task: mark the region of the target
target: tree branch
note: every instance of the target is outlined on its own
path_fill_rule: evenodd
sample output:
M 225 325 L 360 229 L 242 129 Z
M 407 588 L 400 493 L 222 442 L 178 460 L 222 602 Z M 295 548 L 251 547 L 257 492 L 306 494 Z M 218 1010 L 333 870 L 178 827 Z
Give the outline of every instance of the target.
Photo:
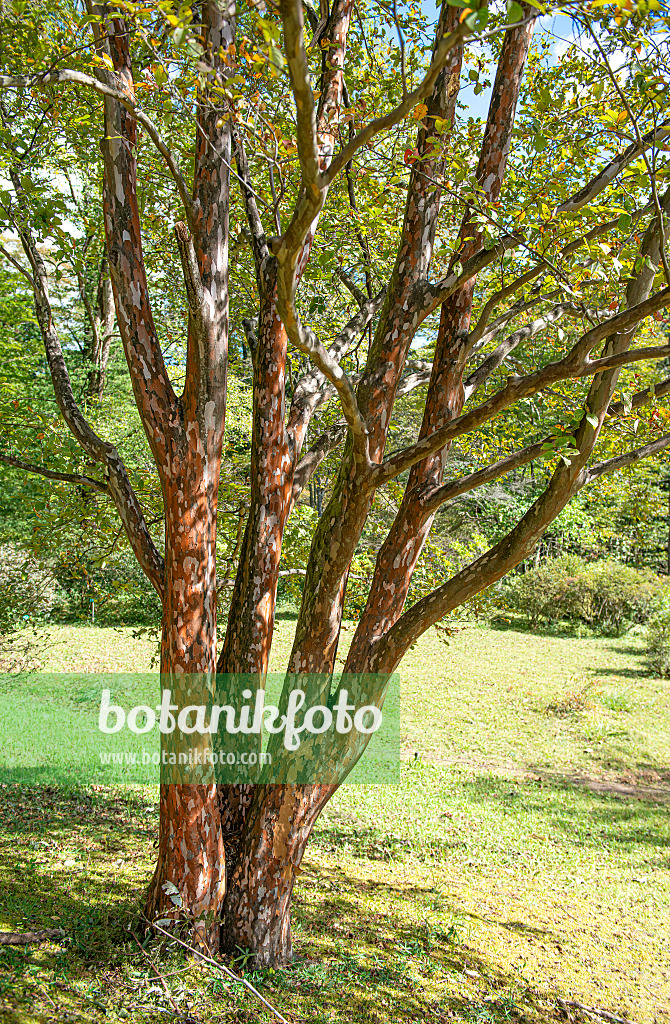
M 35 283 L 33 278 L 27 270 L 6 250 L 4 246 L 0 245 L 0 252 L 5 258 L 28 282 L 33 290 L 35 287 Z
M 309 481 L 315 471 L 331 451 L 345 440 L 347 433 L 347 426 L 343 423 L 338 423 L 326 429 L 315 441 L 299 462 L 294 473 L 292 491 L 292 503 L 294 503 Z
M 538 458 L 544 453 L 544 445 L 552 439 L 549 437 L 515 452 L 480 470 L 467 475 L 455 481 L 451 481 L 427 493 L 422 499 L 420 503 L 422 510 L 427 513 L 435 512 L 444 503 L 493 481 L 511 471 L 521 467 Z
M 491 248 L 481 249 L 466 260 L 460 273 L 452 270 L 441 280 L 435 283 L 424 281 L 417 283 L 413 297 L 412 304 L 420 323 L 438 306 L 455 293 L 466 283 L 506 252 L 522 244 L 523 240 L 519 235 L 505 235 Z
M 33 463 L 29 463 L 12 456 L 0 454 L 0 462 L 12 467 L 50 479 L 91 487 L 107 495 L 111 494 L 109 488 L 105 483 L 84 475 L 67 473 L 50 469 Z
M 670 434 L 666 434 L 652 442 L 619 456 L 598 463 L 586 471 L 587 483 L 606 473 L 617 471 L 647 457 L 657 454 L 670 446 Z
M 270 255 L 262 222 L 259 212 L 255 194 L 252 188 L 245 147 L 240 132 L 233 131 L 233 137 L 236 163 L 243 201 L 251 235 L 251 240 L 258 285 L 261 286 L 261 268 Z
M 557 208 L 557 213 L 566 212 L 575 212 L 581 209 L 590 202 L 612 182 L 624 168 L 656 142 L 664 141 L 670 134 L 670 121 L 666 121 L 642 135 L 642 144 L 634 142 L 616 156 L 589 182 L 585 186 Z
M 366 301 L 367 297 L 363 291 L 358 287 L 349 274 L 345 271 L 343 267 L 339 266 L 336 269 L 336 275 L 342 282 L 349 291 L 361 308 Z
M 430 95 L 440 72 L 451 51 L 462 44 L 472 33 L 463 21 L 454 31 L 440 40 L 435 50 L 428 72 L 418 87 L 404 97 L 401 103 L 386 115 L 374 119 L 350 140 L 347 144 L 333 159 L 327 172 L 321 175 L 319 184 L 323 188 L 327 188 L 346 164 L 350 162 L 358 150 L 374 137 L 397 124 L 405 118 L 415 106 Z
M 189 224 L 193 222 L 193 203 L 186 184 L 176 159 L 165 142 L 151 119 L 138 108 L 134 98 L 96 78 L 73 70 L 63 69 L 33 76 L 0 76 L 0 89 L 33 89 L 61 83 L 84 86 L 93 90 L 122 104 L 143 127 L 163 158 L 177 187 Z
M 668 379 L 644 389 L 631 396 L 630 404 L 623 401 L 611 403 L 608 409 L 608 416 L 620 416 L 625 415 L 630 411 L 637 409 L 651 401 L 655 398 L 661 398 L 670 393 L 670 377 Z
M 329 383 L 324 387 L 326 376 L 315 366 L 299 381 L 294 390 L 289 419 L 289 430 L 299 444 L 313 414 L 334 392 L 334 387 Z M 334 339 L 329 348 L 329 353 L 333 360 L 340 362 L 351 346 L 361 334 L 384 303 L 386 292 L 385 286 L 373 299 L 364 299 L 362 307 L 348 322 Z
M 670 303 L 670 288 L 667 288 L 612 317 L 583 335 L 564 358 L 523 377 L 513 377 L 506 386 L 477 408 L 449 422 L 429 436 L 388 459 L 371 474 L 366 485 L 376 488 L 442 447 L 450 440 L 475 430 L 494 415 L 520 399 L 527 397 L 559 380 L 590 375 L 645 358 L 659 357 L 670 353 L 670 345 L 619 353 L 589 362 L 588 356 L 598 342 L 611 336 L 634 329 L 642 320 Z
M 120 516 L 132 547 L 139 563 L 162 600 L 164 584 L 164 562 L 153 541 L 146 524 L 140 505 L 122 461 L 115 447 L 98 437 L 80 410 L 75 398 L 59 338 L 53 320 L 45 265 L 30 233 L 25 229 L 21 235 L 22 244 L 33 269 L 35 306 L 36 314 L 43 340 L 56 400 L 64 420 L 74 437 L 91 458 L 105 466 L 110 494 Z
M 510 353 L 522 342 L 534 337 L 549 325 L 558 321 L 565 315 L 580 316 L 584 311 L 571 303 L 562 303 L 554 306 L 549 312 L 516 331 L 503 340 L 464 381 L 464 392 L 466 401 L 491 375 L 505 360 Z

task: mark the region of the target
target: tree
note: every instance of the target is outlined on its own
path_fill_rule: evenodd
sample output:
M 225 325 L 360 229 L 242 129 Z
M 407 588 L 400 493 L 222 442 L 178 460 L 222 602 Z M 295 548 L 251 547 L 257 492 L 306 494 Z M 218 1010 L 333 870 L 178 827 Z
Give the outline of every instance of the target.
M 666 238 L 670 190 L 661 195 L 670 125 L 661 115 L 667 70 L 666 23 L 656 1 L 615 10 L 567 5 L 576 41 L 558 67 L 534 1 L 492 15 L 485 6 L 442 3 L 430 45 L 421 10 L 335 1 L 321 20 L 298 0 L 236 8 L 231 0 L 204 0 L 191 8 L 165 3 L 74 4 L 64 1 L 43 6 L 14 2 L 3 22 L 3 149 L 8 183 L 0 199 L 24 258 L 5 244 L 3 255 L 29 281 L 60 415 L 99 476 L 76 474 L 76 482 L 104 492 L 117 509 L 133 551 L 163 603 L 161 670 L 177 685 L 191 673 L 267 674 L 285 524 L 297 500 L 326 456 L 337 464 L 311 543 L 289 673 L 333 673 L 350 567 L 377 494 L 390 485 L 403 486 L 401 505 L 381 547 L 344 671 L 388 674 L 422 633 L 527 558 L 561 509 L 590 481 L 667 448 L 657 401 L 670 391 L 661 363 L 670 353 L 653 322 L 670 301 Z M 291 958 L 290 895 L 311 830 L 335 785 L 170 785 L 161 789 L 159 857 L 147 904 L 148 914 L 175 915 L 165 884 L 178 887 L 199 939 L 214 949 L 250 948 L 261 965 Z M 165 525 L 162 551 L 149 529 L 118 449 L 95 431 L 76 400 L 49 290 L 54 267 L 72 253 L 65 222 L 76 214 L 53 173 L 71 163 L 74 190 L 101 181 L 107 264 L 134 397 L 160 479 Z M 509 532 L 481 556 L 404 610 L 410 582 L 437 511 L 455 497 L 542 459 L 551 467 L 545 488 Z M 223 646 L 217 653 L 217 512 L 230 344 L 253 354 L 253 417 L 249 506 Z M 161 340 L 166 290 L 150 299 L 152 281 L 174 282 L 171 258 L 178 260 L 184 279 L 184 359 L 165 359 Z M 566 418 L 544 437 L 531 416 L 522 439 L 491 460 L 485 440 L 493 425 L 514 443 L 524 419 L 509 419 L 553 393 Z M 386 453 L 398 398 L 426 393 L 417 407 L 418 434 Z M 489 62 L 495 67 L 486 125 L 460 117 L 459 94 L 469 82 L 481 94 Z M 458 438 L 483 465 L 458 478 L 444 479 L 449 448 Z M 656 411 L 628 451 L 629 412 L 649 407 Z M 103 150 L 101 169 L 92 152 L 95 137 Z M 643 345 L 632 347 L 637 330 L 648 333 Z M 427 359 L 408 360 L 417 344 Z

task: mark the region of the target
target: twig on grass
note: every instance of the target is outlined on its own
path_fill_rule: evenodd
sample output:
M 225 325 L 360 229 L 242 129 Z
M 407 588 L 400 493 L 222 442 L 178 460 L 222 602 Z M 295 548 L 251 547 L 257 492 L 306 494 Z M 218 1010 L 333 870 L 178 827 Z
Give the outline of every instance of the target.
M 44 942 L 50 939 L 62 936 L 63 931 L 59 928 L 19 933 L 15 932 L 0 932 L 0 945 L 25 945 Z
M 244 978 L 237 975 L 226 966 L 213 959 L 175 935 L 167 931 L 155 922 L 147 921 L 150 926 L 160 932 L 168 938 L 178 943 L 197 957 L 223 973 L 236 982 L 240 983 L 256 996 L 276 1017 L 283 1024 L 290 1024 L 287 1020 L 273 1005 L 269 1003 L 259 991 Z
M 135 941 L 142 954 L 147 960 L 157 977 L 161 982 L 162 986 L 167 997 L 174 1010 L 178 1016 L 184 1016 L 179 1009 L 172 995 L 171 991 L 164 978 L 143 946 L 142 946 L 134 932 L 132 934 Z
M 600 1008 L 586 1006 L 578 1002 L 560 999 L 558 1001 L 561 1006 L 567 1010 L 568 1008 L 577 1009 L 594 1017 L 610 1022 L 610 1024 L 633 1024 L 629 1018 L 625 1018 Z

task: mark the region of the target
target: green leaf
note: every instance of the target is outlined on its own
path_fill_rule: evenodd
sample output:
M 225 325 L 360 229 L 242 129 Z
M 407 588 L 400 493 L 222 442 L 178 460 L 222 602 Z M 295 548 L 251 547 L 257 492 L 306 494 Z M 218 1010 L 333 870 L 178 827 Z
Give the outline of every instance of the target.
M 522 7 L 516 0 L 507 1 L 507 10 L 508 22 L 512 24 L 523 20 L 524 14 Z
M 270 43 L 268 50 L 270 59 L 276 68 L 283 69 L 284 67 L 284 58 L 282 53 L 274 43 Z
M 465 18 L 466 25 L 473 31 L 484 28 L 488 22 L 489 14 L 488 10 L 485 8 L 480 9 L 482 10 L 474 11 Z

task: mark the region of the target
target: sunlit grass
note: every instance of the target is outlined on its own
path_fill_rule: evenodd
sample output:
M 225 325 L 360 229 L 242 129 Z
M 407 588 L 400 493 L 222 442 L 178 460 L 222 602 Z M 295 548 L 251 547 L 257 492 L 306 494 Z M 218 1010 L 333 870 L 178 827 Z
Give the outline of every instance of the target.
M 401 666 L 403 767 L 400 786 L 342 786 L 319 820 L 294 892 L 294 938 L 298 959 L 291 969 L 248 975 L 289 1020 L 322 1022 L 540 1022 L 593 1019 L 559 1001 L 584 1003 L 642 1024 L 670 1021 L 670 830 L 668 811 L 670 750 L 669 683 L 649 676 L 636 637 L 575 639 L 468 626 L 445 646 L 434 633 L 424 638 Z M 0 946 L 0 1019 L 15 1024 L 94 1020 L 248 1022 L 272 1019 L 241 986 L 224 983 L 215 970 L 153 940 L 141 953 L 130 931 L 151 873 L 157 824 L 156 791 L 24 786 L 0 780 L 0 926 L 13 931 L 61 926 L 64 940 L 20 949 Z M 153 644 L 132 639 L 131 631 L 66 628 L 62 629 L 45 668 L 102 671 L 148 669 Z M 293 621 L 279 620 L 272 669 L 281 669 L 291 644 Z M 172 1003 L 155 974 L 157 964 L 171 991 Z

